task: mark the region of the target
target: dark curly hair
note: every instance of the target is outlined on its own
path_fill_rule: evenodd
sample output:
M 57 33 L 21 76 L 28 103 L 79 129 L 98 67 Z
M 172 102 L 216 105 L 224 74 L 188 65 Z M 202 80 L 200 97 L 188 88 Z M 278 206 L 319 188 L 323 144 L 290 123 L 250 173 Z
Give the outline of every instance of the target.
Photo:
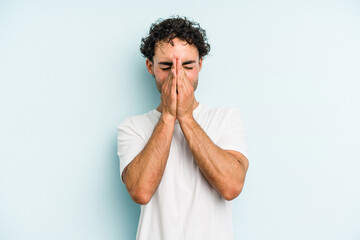
M 200 59 L 201 58 L 208 54 L 210 50 L 210 45 L 207 41 L 206 31 L 200 27 L 198 23 L 191 21 L 184 17 L 175 16 L 167 19 L 159 19 L 154 23 L 150 26 L 149 34 L 146 38 L 142 38 L 140 48 L 142 55 L 147 58 L 151 61 L 153 61 L 154 52 L 156 44 L 161 41 L 167 41 L 173 46 L 173 39 L 177 37 L 178 38 L 185 41 L 189 44 L 194 44 L 198 50 Z

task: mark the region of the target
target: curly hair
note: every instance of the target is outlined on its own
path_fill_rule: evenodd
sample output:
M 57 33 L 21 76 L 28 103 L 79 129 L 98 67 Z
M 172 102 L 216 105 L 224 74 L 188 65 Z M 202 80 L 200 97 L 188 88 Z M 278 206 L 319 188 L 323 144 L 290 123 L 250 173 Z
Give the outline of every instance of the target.
M 191 21 L 184 17 L 175 16 L 167 19 L 159 19 L 154 23 L 150 26 L 149 34 L 146 38 L 142 38 L 140 48 L 142 55 L 147 58 L 148 58 L 152 63 L 156 44 L 161 41 L 166 41 L 172 45 L 174 45 L 173 40 L 174 38 L 178 38 L 185 41 L 189 44 L 194 44 L 198 50 L 200 59 L 201 58 L 208 54 L 210 50 L 210 45 L 207 41 L 206 31 L 200 27 L 198 23 Z

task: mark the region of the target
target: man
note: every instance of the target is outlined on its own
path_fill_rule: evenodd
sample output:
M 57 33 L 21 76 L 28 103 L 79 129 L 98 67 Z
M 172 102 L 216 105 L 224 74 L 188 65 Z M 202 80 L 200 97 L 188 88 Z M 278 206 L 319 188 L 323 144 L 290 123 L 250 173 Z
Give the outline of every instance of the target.
M 161 94 L 161 103 L 157 108 L 145 114 L 128 118 L 118 126 L 118 153 L 120 161 L 120 175 L 132 199 L 142 207 L 137 233 L 137 239 L 189 239 L 224 240 L 233 238 L 232 217 L 232 199 L 236 198 L 242 190 L 248 165 L 246 154 L 246 140 L 240 114 L 236 110 L 228 108 L 210 108 L 198 102 L 194 95 L 198 82 L 198 76 L 202 66 L 203 58 L 210 50 L 205 31 L 197 24 L 185 18 L 175 17 L 161 20 L 152 25 L 148 37 L 142 39 L 141 52 L 146 58 L 147 71 L 154 76 L 157 87 Z

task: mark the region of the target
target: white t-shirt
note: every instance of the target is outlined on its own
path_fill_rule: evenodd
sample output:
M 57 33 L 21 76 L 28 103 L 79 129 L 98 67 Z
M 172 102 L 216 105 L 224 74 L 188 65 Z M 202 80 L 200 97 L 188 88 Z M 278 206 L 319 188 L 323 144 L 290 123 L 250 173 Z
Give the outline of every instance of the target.
M 137 240 L 195 240 L 228 240 L 233 239 L 232 212 L 232 202 L 226 200 L 211 186 L 198 167 L 194 159 L 178 122 L 176 121 L 168 159 L 163 176 L 157 190 L 147 205 L 141 205 L 141 212 L 137 232 Z M 246 137 L 241 117 L 237 110 L 229 108 L 209 108 L 200 103 L 193 113 L 194 118 L 215 144 L 225 150 L 237 150 L 247 157 Z M 125 168 L 146 145 L 162 113 L 155 109 L 145 114 L 131 117 L 123 121 L 118 127 L 118 154 L 120 161 L 120 176 Z

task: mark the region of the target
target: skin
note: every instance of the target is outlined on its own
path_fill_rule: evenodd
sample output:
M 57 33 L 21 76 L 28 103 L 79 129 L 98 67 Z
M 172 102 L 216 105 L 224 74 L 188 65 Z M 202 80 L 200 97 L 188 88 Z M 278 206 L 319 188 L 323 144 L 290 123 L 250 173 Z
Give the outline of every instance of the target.
M 200 104 L 195 100 L 194 92 L 197 88 L 198 76 L 202 66 L 202 58 L 199 58 L 199 54 L 197 48 L 175 37 L 172 44 L 165 42 L 159 42 L 156 46 L 153 61 L 146 59 L 146 65 L 149 72 L 155 77 L 156 85 L 161 94 L 161 102 L 157 109 L 162 113 L 158 123 L 155 127 L 153 133 L 145 147 L 125 169 L 122 176 L 127 189 L 132 199 L 139 204 L 148 204 L 159 185 L 165 169 L 166 164 L 169 154 L 170 146 L 176 119 L 178 121 L 190 148 L 196 162 L 199 168 L 208 181 L 221 196 L 227 200 L 231 200 L 237 197 L 241 193 L 244 183 L 246 174 L 249 164 L 247 158 L 239 152 L 235 151 L 222 149 L 215 145 L 196 121 L 193 116 L 193 110 Z

